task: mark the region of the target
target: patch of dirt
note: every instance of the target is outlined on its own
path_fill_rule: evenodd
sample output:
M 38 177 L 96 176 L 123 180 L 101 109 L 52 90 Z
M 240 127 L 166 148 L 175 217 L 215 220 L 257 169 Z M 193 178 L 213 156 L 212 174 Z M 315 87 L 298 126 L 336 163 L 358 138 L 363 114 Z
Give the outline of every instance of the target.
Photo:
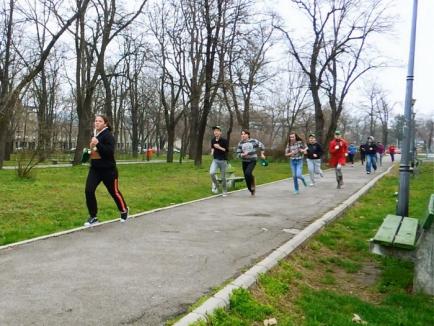
M 368 262 L 365 262 L 361 270 L 354 275 L 357 282 L 363 285 L 369 286 L 373 286 L 379 278 L 381 273 L 381 270 L 375 263 L 367 261 Z
M 350 273 L 330 261 L 334 258 L 350 259 L 350 253 L 347 257 L 343 251 L 338 257 L 335 252 L 323 246 L 314 250 L 309 246 L 304 246 L 288 257 L 285 261 L 293 268 L 294 274 L 298 273 L 301 277 L 294 277 L 288 293 L 284 296 L 278 299 L 279 305 L 282 310 L 288 311 L 297 316 L 303 315 L 295 309 L 294 301 L 301 295 L 302 287 L 307 287 L 317 290 L 325 289 L 346 295 L 351 295 L 359 298 L 364 301 L 377 304 L 382 301 L 382 294 L 376 290 L 375 285 L 381 274 L 381 270 L 375 260 L 372 261 L 368 258 L 361 262 L 362 266 L 356 273 Z M 267 303 L 270 299 L 259 286 L 254 286 L 252 290 L 253 297 L 260 302 Z M 325 284 L 323 281 L 325 274 L 332 275 L 335 280 L 332 284 Z M 283 268 L 278 266 L 271 271 L 271 275 L 277 275 Z

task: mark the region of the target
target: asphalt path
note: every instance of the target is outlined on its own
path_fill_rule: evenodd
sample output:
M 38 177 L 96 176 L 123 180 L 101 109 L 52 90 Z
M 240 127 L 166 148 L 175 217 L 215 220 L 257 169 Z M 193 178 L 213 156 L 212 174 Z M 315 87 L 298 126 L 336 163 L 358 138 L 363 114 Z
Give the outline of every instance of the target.
M 315 220 L 344 201 L 370 181 L 375 175 L 391 166 L 387 157 L 378 172 L 368 175 L 358 162 L 355 167 L 344 167 L 344 189 L 336 189 L 336 182 L 333 170 L 328 170 L 315 187 L 301 187 L 298 196 L 293 193 L 292 178 L 257 187 L 257 195 L 253 197 L 245 190 L 230 193 L 227 197 L 217 196 L 131 218 L 125 223 L 113 222 L 55 237 L 23 244 L 0 250 L 0 325 L 164 325 L 167 320 L 186 312 L 188 307 L 213 289 L 234 278 L 292 237 Z

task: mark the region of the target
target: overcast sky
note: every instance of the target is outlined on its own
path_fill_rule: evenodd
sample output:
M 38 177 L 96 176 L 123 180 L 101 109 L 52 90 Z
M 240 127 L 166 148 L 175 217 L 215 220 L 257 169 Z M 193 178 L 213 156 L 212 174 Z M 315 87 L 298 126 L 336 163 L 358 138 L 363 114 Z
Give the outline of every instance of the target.
M 433 80 L 434 76 L 434 0 L 418 0 L 418 9 L 415 62 L 415 66 L 413 87 L 413 96 L 416 100 L 415 107 L 416 114 L 434 117 L 434 84 Z M 384 88 L 388 89 L 393 100 L 401 104 L 396 108 L 399 113 L 403 113 L 403 103 L 405 99 L 406 81 L 409 53 L 411 24 L 413 5 L 413 0 L 396 0 L 396 6 L 392 9 L 399 17 L 396 27 L 397 35 L 401 35 L 401 37 L 393 37 L 385 45 L 384 50 L 385 54 L 396 58 L 403 63 L 403 68 L 391 68 L 386 70 L 384 74 L 378 74 Z
M 379 83 L 384 90 L 388 93 L 391 104 L 395 104 L 395 114 L 404 114 L 403 104 L 405 99 L 407 69 L 408 63 L 413 0 L 393 0 L 387 13 L 397 18 L 393 34 L 381 36 L 377 42 L 376 46 L 385 57 L 390 59 L 391 67 L 375 71 L 369 78 Z M 416 100 L 415 107 L 418 116 L 434 117 L 434 0 L 418 0 L 418 11 L 415 64 L 413 91 L 413 96 Z M 301 18 L 297 16 L 289 0 L 264 0 L 268 8 L 272 7 L 289 22 L 289 26 L 297 26 L 297 20 Z M 351 93 L 351 100 L 357 99 L 357 91 L 363 87 L 363 83 L 357 83 Z

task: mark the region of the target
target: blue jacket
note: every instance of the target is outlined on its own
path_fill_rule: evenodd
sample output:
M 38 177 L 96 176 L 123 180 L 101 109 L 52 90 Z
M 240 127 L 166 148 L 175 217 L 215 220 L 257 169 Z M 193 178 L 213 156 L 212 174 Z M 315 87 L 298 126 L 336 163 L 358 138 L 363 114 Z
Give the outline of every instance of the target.
M 348 148 L 348 153 L 354 155 L 357 153 L 357 148 L 354 144 L 350 144 Z

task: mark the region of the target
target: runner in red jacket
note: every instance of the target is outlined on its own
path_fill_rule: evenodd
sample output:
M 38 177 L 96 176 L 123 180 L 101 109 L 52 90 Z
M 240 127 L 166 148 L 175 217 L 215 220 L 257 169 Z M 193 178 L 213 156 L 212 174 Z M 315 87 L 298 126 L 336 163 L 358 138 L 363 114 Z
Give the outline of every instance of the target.
M 342 137 L 340 131 L 335 131 L 335 138 L 330 142 L 329 147 L 330 158 L 329 162 L 330 166 L 334 167 L 336 175 L 337 183 L 337 188 L 340 189 L 343 187 L 343 180 L 342 167 L 346 162 L 346 158 L 348 150 L 348 145 L 346 141 Z

